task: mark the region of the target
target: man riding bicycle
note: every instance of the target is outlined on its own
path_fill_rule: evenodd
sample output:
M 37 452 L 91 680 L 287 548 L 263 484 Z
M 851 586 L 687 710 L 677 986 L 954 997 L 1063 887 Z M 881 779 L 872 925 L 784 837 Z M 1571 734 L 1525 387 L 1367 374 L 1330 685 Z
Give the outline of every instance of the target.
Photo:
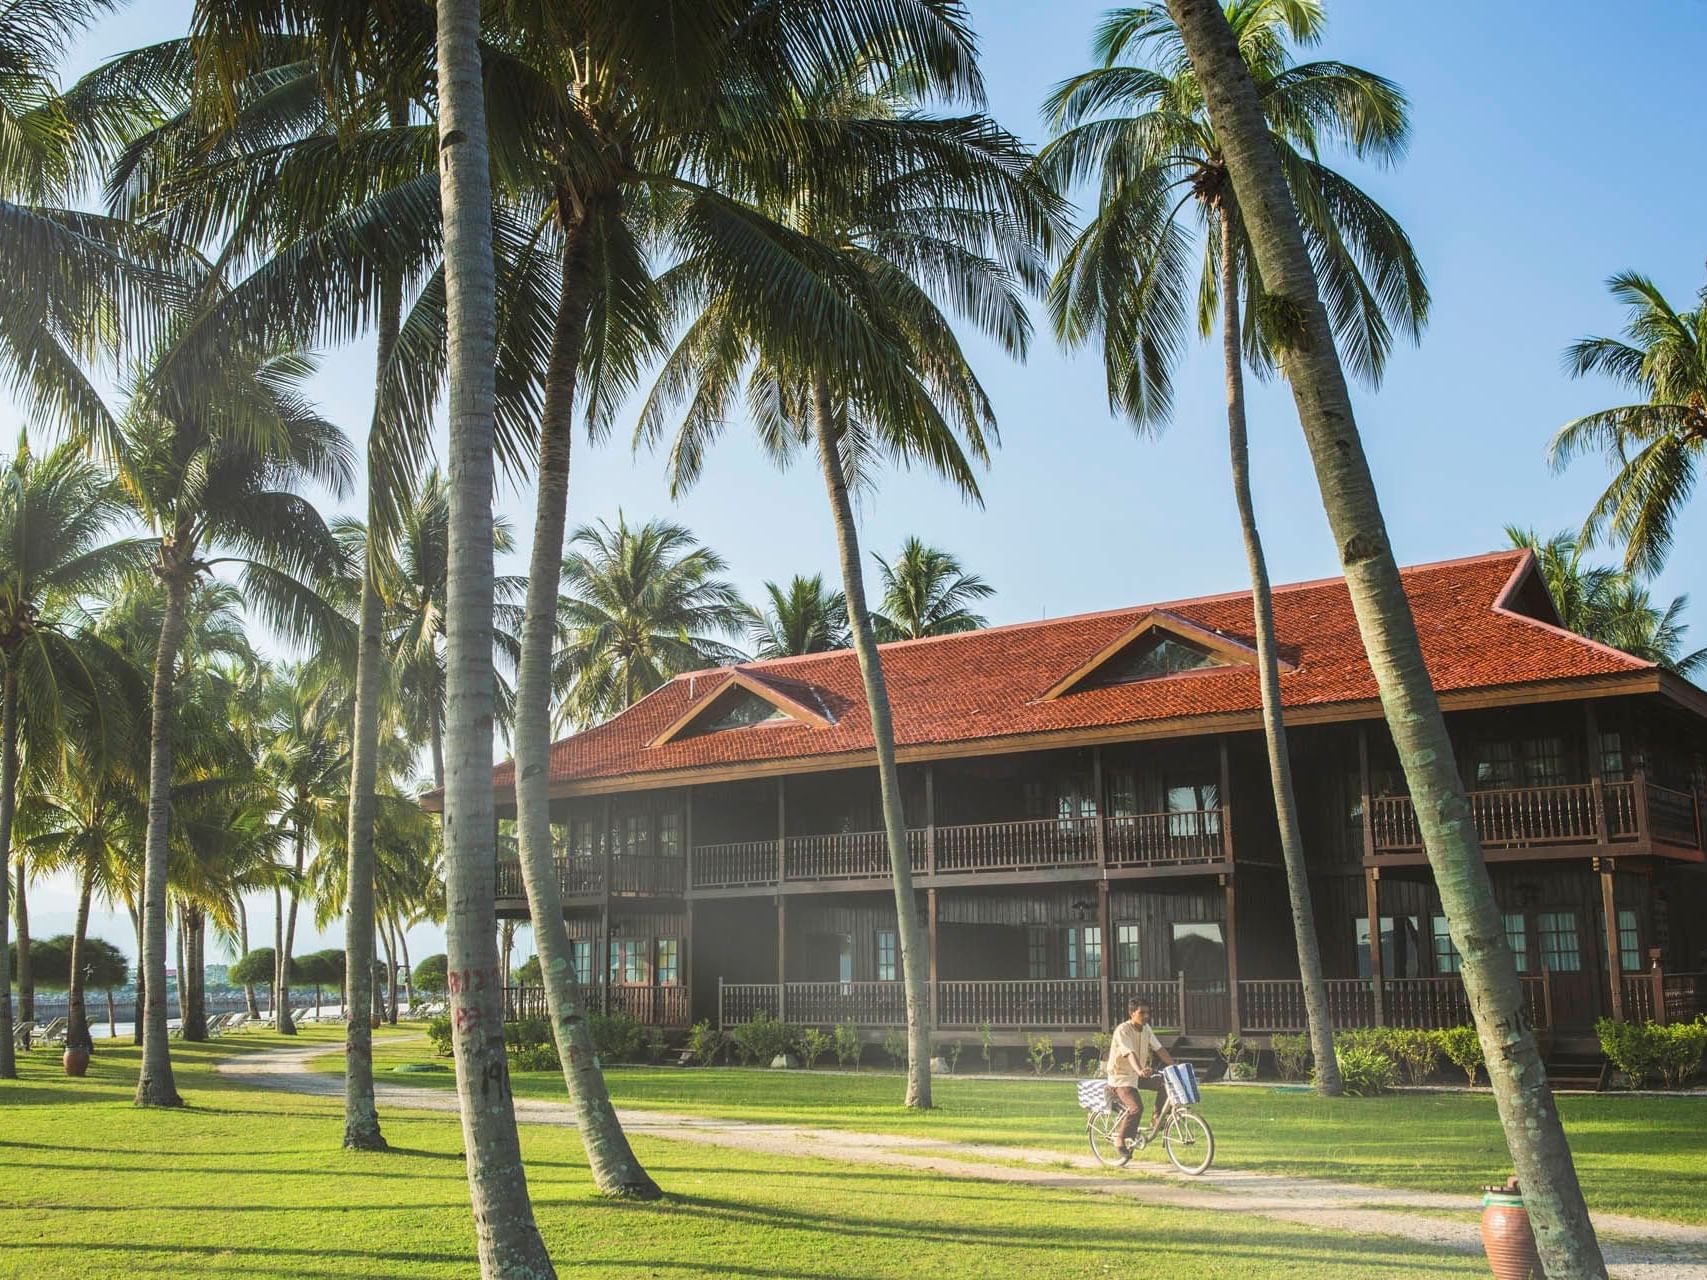
M 1160 1074 L 1151 1069 L 1152 1056 L 1158 1056 L 1164 1065 L 1173 1065 L 1173 1060 L 1149 1025 L 1149 1007 L 1144 1001 L 1134 999 L 1129 1002 L 1129 1017 L 1113 1030 L 1105 1071 L 1108 1086 L 1113 1089 L 1125 1110 L 1115 1137 L 1123 1163 L 1132 1156 L 1132 1135 L 1142 1117 L 1143 1105 L 1139 1089 L 1156 1094 L 1155 1115 L 1145 1141 L 1155 1137 L 1156 1123 L 1161 1117 L 1164 1083 Z

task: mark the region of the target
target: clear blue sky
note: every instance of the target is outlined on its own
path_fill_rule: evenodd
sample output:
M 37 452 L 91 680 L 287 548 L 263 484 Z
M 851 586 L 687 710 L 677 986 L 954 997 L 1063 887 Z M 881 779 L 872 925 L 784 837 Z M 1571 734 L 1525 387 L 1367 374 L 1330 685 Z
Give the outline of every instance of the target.
M 1678 306 L 1690 305 L 1707 276 L 1707 174 L 1697 162 L 1699 69 L 1707 40 L 1707 7 L 1697 2 L 1607 8 L 1582 2 L 1431 6 L 1376 0 L 1331 0 L 1324 52 L 1396 79 L 1413 100 L 1414 140 L 1409 156 L 1393 169 L 1356 174 L 1401 221 L 1416 242 L 1433 290 L 1434 316 L 1419 348 L 1397 350 L 1383 388 L 1356 392 L 1359 419 L 1401 563 L 1465 555 L 1501 546 L 1508 521 L 1550 531 L 1578 524 L 1606 474 L 1592 458 L 1555 477 L 1542 456 L 1557 425 L 1622 394 L 1604 382 L 1571 382 L 1560 371 L 1561 348 L 1583 334 L 1616 332 L 1622 318 L 1602 287 L 1609 273 L 1632 268 L 1653 276 Z M 952 550 L 998 589 L 987 611 L 999 623 L 1239 587 L 1246 573 L 1228 487 L 1218 348 L 1202 346 L 1181 373 L 1176 420 L 1160 439 L 1140 439 L 1107 412 L 1098 365 L 1090 355 L 1066 356 L 1041 332 L 1028 363 L 1015 366 L 985 349 L 977 363 L 999 413 L 1004 443 L 983 483 L 985 507 L 968 507 L 925 476 L 891 475 L 861 510 L 865 546 L 890 551 L 909 533 Z M 578 445 L 570 521 L 668 514 L 728 558 L 739 587 L 755 597 L 765 580 L 834 569 L 834 550 L 822 493 L 807 467 L 779 475 L 750 448 L 735 422 L 697 490 L 672 508 L 656 457 L 631 457 L 624 438 L 595 452 Z M 1107 3 L 971 0 L 994 116 L 1021 136 L 1041 141 L 1038 105 L 1052 84 L 1086 65 L 1090 31 Z M 1287 581 L 1333 574 L 1337 566 L 1289 395 L 1280 386 L 1251 388 L 1254 481 L 1274 579 Z M 184 30 L 188 2 L 152 0 L 106 22 L 78 52 L 72 75 L 117 51 Z M 325 409 L 356 436 L 367 420 L 371 358 L 365 347 L 329 355 L 316 387 Z M 1707 609 L 1707 565 L 1698 552 L 1707 523 L 1705 494 L 1679 527 L 1679 549 L 1657 589 L 1664 596 L 1687 591 Z M 36 933 L 68 931 L 72 900 L 63 885 L 43 885 L 35 894 Z M 501 500 L 526 548 L 532 502 L 512 491 Z M 128 922 L 102 921 L 97 930 L 117 942 L 128 936 Z M 1707 612 L 1698 611 L 1697 644 L 1707 643 Z

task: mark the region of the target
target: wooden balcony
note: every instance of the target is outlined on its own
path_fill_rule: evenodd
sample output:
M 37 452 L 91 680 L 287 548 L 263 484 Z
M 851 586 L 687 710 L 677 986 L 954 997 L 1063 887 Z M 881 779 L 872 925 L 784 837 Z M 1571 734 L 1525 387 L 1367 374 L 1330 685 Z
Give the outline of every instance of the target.
M 1585 783 L 1475 791 L 1469 793 L 1471 808 L 1484 849 L 1491 851 L 1556 851 L 1574 847 L 1591 851 L 1605 845 L 1637 847 L 1646 852 L 1656 844 L 1683 850 L 1701 850 L 1700 805 L 1694 794 L 1661 787 L 1639 778 L 1628 783 Z M 1372 798 L 1370 816 L 1374 855 L 1422 855 L 1423 842 L 1413 803 L 1408 795 Z
M 635 854 L 616 854 L 609 861 L 610 893 L 681 897 L 687 887 L 685 858 Z M 559 891 L 564 899 L 599 897 L 605 892 L 606 866 L 603 859 L 582 856 L 555 859 Z M 525 902 L 525 888 L 518 859 L 501 859 L 497 865 L 496 898 Z
M 1627 1021 L 1668 1023 L 1687 1022 L 1707 1013 L 1707 973 L 1667 973 L 1660 969 L 1636 974 L 1623 975 L 1624 1016 Z
M 587 1012 L 603 1014 L 625 1013 L 645 1025 L 683 1029 L 690 1024 L 687 988 L 679 986 L 595 986 L 580 989 Z M 544 987 L 507 987 L 504 994 L 504 1016 L 506 1021 L 550 1016 Z

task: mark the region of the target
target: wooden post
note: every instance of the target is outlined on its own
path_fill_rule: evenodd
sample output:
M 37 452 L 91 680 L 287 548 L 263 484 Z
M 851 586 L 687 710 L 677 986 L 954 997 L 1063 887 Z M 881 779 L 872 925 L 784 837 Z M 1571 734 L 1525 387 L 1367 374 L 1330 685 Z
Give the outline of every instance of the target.
M 1603 846 L 1609 843 L 1609 836 L 1600 757 L 1597 713 L 1593 701 L 1584 704 L 1590 782 L 1596 844 Z
M 1615 899 L 1614 864 L 1613 859 L 1596 857 L 1593 861 L 1600 877 L 1605 942 L 1607 951 L 1607 972 L 1610 991 L 1610 1006 L 1612 1019 L 1619 1022 L 1625 1021 L 1624 994 L 1622 984 L 1622 972 Z
M 1186 998 L 1186 982 L 1183 970 L 1176 972 L 1177 1000 L 1179 1015 L 1179 1034 L 1182 1039 L 1187 1033 Z
M 1221 811 L 1221 829 L 1224 860 L 1230 863 L 1234 860 L 1234 851 L 1230 776 L 1230 757 L 1227 737 L 1223 734 L 1219 739 L 1219 759 L 1220 773 L 1219 796 Z M 1238 1019 L 1235 1013 L 1234 1022 Z
M 1651 998 L 1652 1004 L 1651 1021 L 1664 1026 L 1667 1021 L 1664 972 L 1661 948 L 1649 949 L 1650 965 Z
M 1101 1018 L 1103 1029 L 1114 1027 L 1112 997 L 1112 972 L 1115 948 L 1113 943 L 1111 925 L 1110 884 L 1106 879 L 1098 882 L 1098 915 L 1101 939 L 1100 984 Z
M 939 979 L 938 962 L 938 891 L 934 888 L 926 890 L 928 954 L 928 1003 L 931 1011 L 932 1027 L 936 1025 L 937 1009 L 936 993 Z
M 934 875 L 936 871 L 936 820 L 934 774 L 934 763 L 927 762 L 924 767 L 926 822 L 926 875 Z
M 777 924 L 777 1019 L 786 1022 L 786 953 L 787 949 L 786 934 L 786 897 L 779 893 L 776 898 Z
M 1368 922 L 1370 973 L 1372 983 L 1375 1026 L 1385 1026 L 1384 960 L 1382 955 L 1378 881 L 1379 871 L 1373 867 L 1367 867 L 1365 871 L 1366 907 Z
M 1358 731 L 1359 768 L 1364 854 L 1366 861 L 1373 860 L 1375 853 L 1373 815 L 1372 810 L 1372 789 L 1367 728 L 1360 725 Z
M 779 777 L 777 795 L 777 865 L 776 882 L 780 889 L 786 878 L 786 777 Z
M 720 1031 L 724 1029 L 724 978 L 719 974 L 718 983 L 717 1014 L 717 1026 Z
M 1106 835 L 1105 796 L 1101 744 L 1092 746 L 1093 795 L 1095 799 L 1096 823 L 1094 833 L 1097 866 L 1106 868 L 1107 862 Z M 1103 1022 L 1108 1025 L 1107 1011 L 1105 1007 Z
M 684 787 L 683 824 L 683 893 L 684 899 L 690 895 L 693 882 L 693 786 Z
M 1235 900 L 1236 896 L 1234 876 L 1222 875 L 1220 879 L 1224 888 L 1225 902 L 1224 910 L 1226 941 L 1227 978 L 1229 991 L 1228 1014 L 1228 1032 L 1235 1036 L 1240 1035 L 1239 980 Z
M 1634 770 L 1633 779 L 1633 802 L 1637 833 L 1638 846 L 1645 850 L 1651 850 L 1651 839 L 1650 820 L 1647 791 L 1647 772 L 1645 762 Z
M 1547 962 L 1543 959 L 1541 968 L 1542 974 L 1543 1014 L 1546 1026 L 1550 1031 L 1554 1026 L 1552 972 Z

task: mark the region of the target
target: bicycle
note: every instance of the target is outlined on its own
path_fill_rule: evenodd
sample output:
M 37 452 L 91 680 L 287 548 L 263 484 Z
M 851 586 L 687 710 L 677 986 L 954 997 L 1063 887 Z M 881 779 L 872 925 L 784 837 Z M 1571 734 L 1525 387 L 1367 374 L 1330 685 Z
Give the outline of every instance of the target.
M 1144 1150 L 1152 1140 L 1152 1134 L 1159 1138 L 1169 1159 L 1180 1172 L 1194 1176 L 1204 1173 L 1213 1162 L 1215 1147 L 1214 1133 L 1205 1119 L 1196 1113 L 1194 1104 L 1178 1100 L 1170 1089 L 1150 1130 L 1146 1132 L 1141 1125 L 1133 1140 L 1132 1151 Z M 1113 1091 L 1102 1081 L 1087 1081 L 1079 1086 L 1079 1099 L 1087 1114 L 1087 1136 L 1093 1155 L 1106 1167 L 1121 1167 L 1130 1161 L 1120 1150 L 1117 1134 L 1130 1109 L 1113 1101 Z

